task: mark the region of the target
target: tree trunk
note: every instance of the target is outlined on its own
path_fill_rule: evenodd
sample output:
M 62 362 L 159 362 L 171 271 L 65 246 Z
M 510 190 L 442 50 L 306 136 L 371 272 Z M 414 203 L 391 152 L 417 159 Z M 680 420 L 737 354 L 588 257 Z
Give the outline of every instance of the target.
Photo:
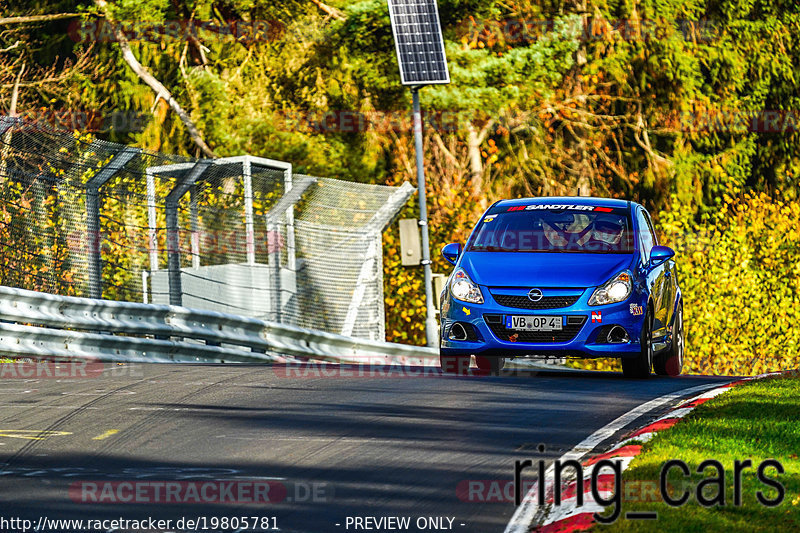
M 167 88 L 141 65 L 134 55 L 124 34 L 119 28 L 115 28 L 115 36 L 118 41 L 124 59 L 134 73 L 156 93 L 156 100 L 162 98 L 178 116 L 186 128 L 192 140 L 207 157 L 216 157 L 216 155 L 205 142 L 201 134 L 188 114 L 172 96 Z M 95 4 L 105 13 L 107 19 L 111 20 L 107 11 L 107 5 L 105 0 L 95 0 Z
M 8 156 L 11 148 L 13 126 L 4 133 L 2 144 L 3 144 L 0 154 L 0 186 L 4 185 L 6 178 Z M 8 116 L 13 117 L 19 116 L 16 111 L 18 97 L 19 85 L 26 66 L 24 61 L 15 80 L 14 86 L 12 90 L 10 105 Z
M 473 189 L 473 193 L 478 194 L 482 188 L 483 184 L 483 170 L 484 172 L 482 157 L 480 148 L 481 140 L 474 126 L 468 122 L 468 150 L 470 166 L 470 179 Z
M 19 88 L 20 82 L 26 66 L 24 61 L 16 78 L 12 91 L 10 100 L 9 115 L 10 117 L 14 117 L 18 116 L 16 110 L 18 98 Z
M 337 20 L 343 20 L 347 17 L 339 10 L 322 2 L 321 0 L 311 0 L 314 4 L 331 17 Z
M 37 22 L 43 22 L 71 18 L 80 17 L 81 13 L 60 13 L 58 14 L 53 14 L 37 15 L 13 17 L 8 17 L 0 18 L 0 25 L 19 24 Z
M 480 132 L 476 131 L 474 124 L 467 122 L 468 140 L 468 152 L 470 164 L 470 174 L 472 183 L 473 193 L 477 195 L 482 191 L 484 179 L 484 168 L 481 151 L 480 147 L 485 140 L 489 132 L 496 122 L 492 118 L 481 128 Z

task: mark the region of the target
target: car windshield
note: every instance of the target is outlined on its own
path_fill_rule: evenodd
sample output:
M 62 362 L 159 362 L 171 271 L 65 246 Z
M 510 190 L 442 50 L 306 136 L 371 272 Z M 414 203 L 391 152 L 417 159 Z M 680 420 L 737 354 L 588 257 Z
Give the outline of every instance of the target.
M 630 254 L 633 249 L 633 237 L 628 210 L 586 206 L 557 206 L 549 210 L 548 206 L 535 205 L 531 206 L 513 206 L 506 211 L 489 214 L 481 221 L 469 244 L 468 251 L 607 253 Z

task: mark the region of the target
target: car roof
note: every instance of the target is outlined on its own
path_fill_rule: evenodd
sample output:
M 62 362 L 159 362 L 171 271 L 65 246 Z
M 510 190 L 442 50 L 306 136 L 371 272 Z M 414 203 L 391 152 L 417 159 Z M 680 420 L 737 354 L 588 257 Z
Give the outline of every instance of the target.
M 609 198 L 589 197 L 536 197 L 534 198 L 526 198 L 502 200 L 496 203 L 494 207 L 503 207 L 536 205 L 551 204 L 561 204 L 585 206 L 593 206 L 615 208 L 625 208 L 629 206 L 638 205 L 626 200 Z

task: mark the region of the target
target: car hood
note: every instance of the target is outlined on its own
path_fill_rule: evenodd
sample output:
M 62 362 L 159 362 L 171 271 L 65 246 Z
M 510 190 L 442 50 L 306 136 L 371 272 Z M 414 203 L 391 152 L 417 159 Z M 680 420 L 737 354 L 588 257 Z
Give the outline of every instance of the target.
M 616 273 L 630 267 L 633 255 L 625 254 L 507 252 L 466 252 L 463 257 L 460 266 L 465 269 L 472 280 L 480 285 L 492 287 L 578 287 L 582 288 L 598 286 L 606 282 Z

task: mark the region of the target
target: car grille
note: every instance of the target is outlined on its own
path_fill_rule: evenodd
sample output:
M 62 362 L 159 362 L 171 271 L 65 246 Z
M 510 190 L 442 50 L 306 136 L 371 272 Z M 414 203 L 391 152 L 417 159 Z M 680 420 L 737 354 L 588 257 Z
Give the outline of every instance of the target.
M 536 302 L 530 300 L 527 295 L 501 295 L 491 294 L 498 304 L 507 307 L 532 310 L 554 309 L 568 307 L 577 302 L 581 295 L 573 296 L 554 296 L 544 297 L 540 300 Z
M 567 324 L 561 331 L 545 332 L 523 331 L 518 331 L 507 329 L 504 325 L 502 315 L 484 315 L 484 320 L 495 336 L 502 341 L 509 341 L 511 336 L 517 335 L 517 342 L 542 344 L 553 343 L 563 343 L 571 341 L 580 331 L 587 319 L 585 316 L 567 316 Z

